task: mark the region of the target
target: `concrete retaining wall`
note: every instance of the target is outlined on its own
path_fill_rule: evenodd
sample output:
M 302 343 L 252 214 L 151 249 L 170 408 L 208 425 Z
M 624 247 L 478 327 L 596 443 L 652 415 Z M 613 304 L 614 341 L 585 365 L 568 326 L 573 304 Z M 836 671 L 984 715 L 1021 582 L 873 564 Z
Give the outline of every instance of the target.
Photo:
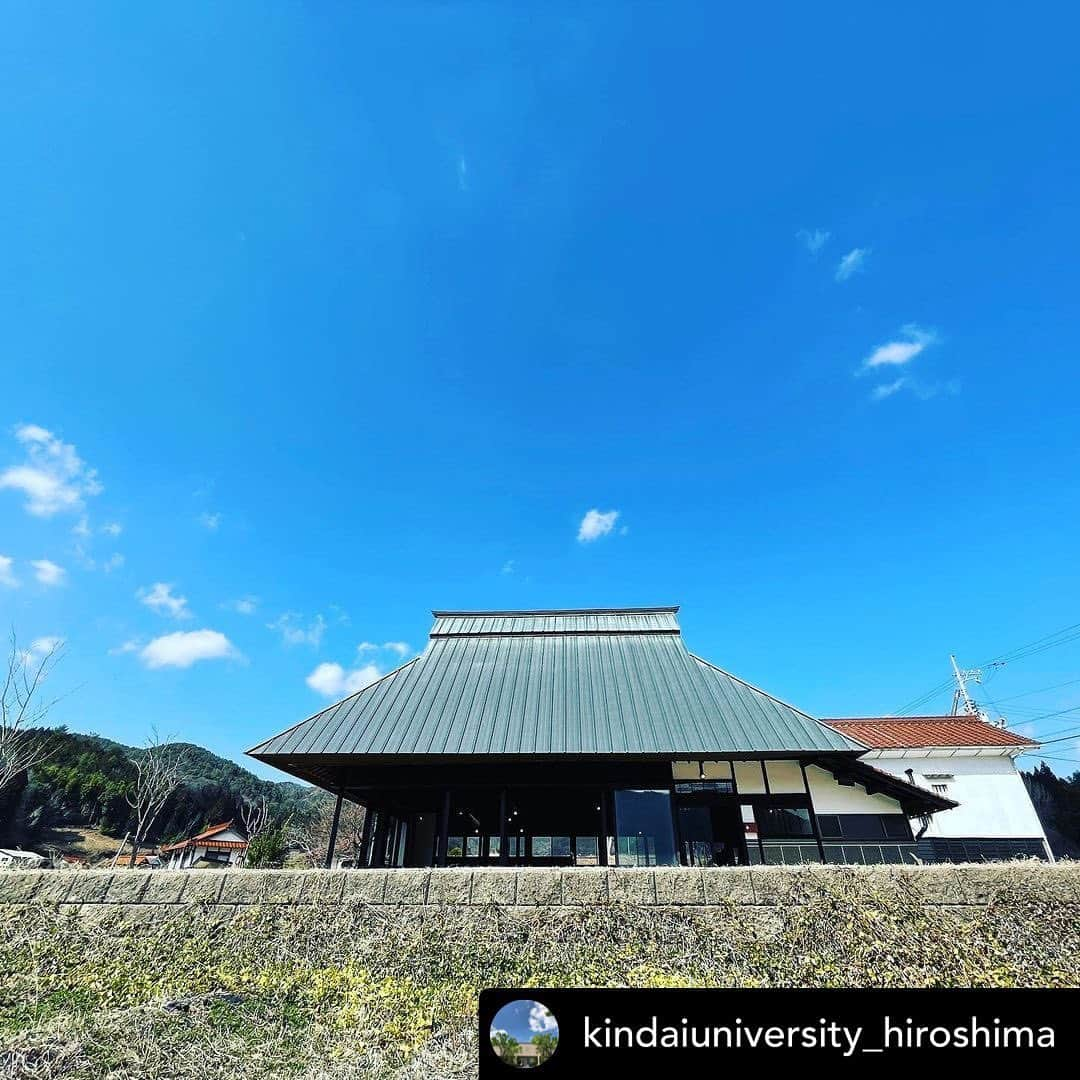
M 847 878 L 878 889 L 903 890 L 929 905 L 986 905 L 996 897 L 1019 892 L 1027 899 L 1057 903 L 1080 903 L 1080 863 L 1025 863 L 903 867 L 774 867 L 711 869 L 480 869 L 319 871 L 201 870 L 175 871 L 113 870 L 0 871 L 0 904 L 52 903 L 65 907 L 106 907 L 140 905 L 211 905 L 232 908 L 249 905 L 362 903 L 383 906 L 569 906 L 627 904 L 642 906 L 691 906 L 732 905 L 758 907 L 798 904 L 815 886 Z

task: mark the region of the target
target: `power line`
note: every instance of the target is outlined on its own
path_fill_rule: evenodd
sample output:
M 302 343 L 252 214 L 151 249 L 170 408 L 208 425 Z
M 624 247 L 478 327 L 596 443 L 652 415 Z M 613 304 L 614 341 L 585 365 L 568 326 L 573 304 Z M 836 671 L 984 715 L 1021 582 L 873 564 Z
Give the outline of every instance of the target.
M 1078 639 L 1080 639 L 1080 622 L 1060 629 L 1033 641 L 984 662 L 978 667 L 1000 666 L 1018 661 Z M 892 715 L 903 715 L 916 708 L 943 692 L 952 685 L 953 679 L 948 679 L 896 711 Z
M 1000 702 L 1009 702 L 1017 699 L 1042 693 L 1080 683 L 1080 679 L 1074 679 L 1048 686 L 999 699 Z

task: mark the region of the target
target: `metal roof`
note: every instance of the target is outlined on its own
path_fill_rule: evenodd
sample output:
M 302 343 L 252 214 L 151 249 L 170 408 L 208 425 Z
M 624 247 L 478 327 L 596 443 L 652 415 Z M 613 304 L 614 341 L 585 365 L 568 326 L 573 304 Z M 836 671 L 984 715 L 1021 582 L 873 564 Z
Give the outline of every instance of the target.
M 467 755 L 651 755 L 666 756 L 810 751 L 852 753 L 857 746 L 810 716 L 690 654 L 682 641 L 674 608 L 481 613 L 435 612 L 436 622 L 424 653 L 371 685 L 248 751 L 259 759 L 321 755 L 436 756 Z
M 1039 745 L 1035 740 L 993 725 L 973 716 L 953 716 L 889 717 L 875 717 L 824 719 L 823 723 L 868 747 L 876 749 L 900 749 L 962 747 L 1035 747 Z

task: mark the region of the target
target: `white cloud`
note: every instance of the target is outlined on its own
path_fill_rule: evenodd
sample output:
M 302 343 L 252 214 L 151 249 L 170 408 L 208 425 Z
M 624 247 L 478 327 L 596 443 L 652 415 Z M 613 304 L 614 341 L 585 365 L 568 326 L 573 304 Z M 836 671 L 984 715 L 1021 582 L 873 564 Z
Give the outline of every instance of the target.
M 317 614 L 306 627 L 298 623 L 300 616 L 294 613 L 285 613 L 273 622 L 267 624 L 267 628 L 277 631 L 281 634 L 284 644 L 290 646 L 306 644 L 316 648 L 320 645 L 326 628 L 326 622 L 322 614 Z
M 597 509 L 590 509 L 583 518 L 580 524 L 577 539 L 581 542 L 592 542 L 612 532 L 616 521 L 619 516 L 619 511 L 614 510 L 602 512 Z
M 813 255 L 817 255 L 830 238 L 830 232 L 821 229 L 807 230 L 800 230 L 796 235 L 799 240 L 804 244 L 809 252 Z
M 337 663 L 324 662 L 318 665 L 305 680 L 307 685 L 318 693 L 329 698 L 338 698 L 350 695 L 378 680 L 383 674 L 376 664 L 370 663 L 355 669 L 347 670 Z
M 200 515 L 199 520 L 200 524 L 207 530 L 213 532 L 218 530 L 221 520 L 221 513 L 213 513 L 205 512 Z
M 80 537 L 89 537 L 91 534 L 88 518 L 84 515 L 72 529 L 73 534 Z
M 13 572 L 14 561 L 12 557 L 0 555 L 0 585 L 8 587 L 18 587 L 19 583 Z
M 136 594 L 141 603 L 159 613 L 177 619 L 187 619 L 192 617 L 186 597 L 174 594 L 172 584 L 159 582 L 148 588 L 140 588 Z
M 906 377 L 901 377 L 890 383 L 882 384 L 874 388 L 871 394 L 872 400 L 877 401 L 883 400 L 891 396 L 900 390 L 906 385 L 908 381 Z
M 141 649 L 139 656 L 142 663 L 151 670 L 169 667 L 188 668 L 198 661 L 238 658 L 240 654 L 226 636 L 217 631 L 204 629 L 190 632 L 175 632 L 154 639 Z
M 901 339 L 888 342 L 877 347 L 864 361 L 862 370 L 866 371 L 885 366 L 901 366 L 908 363 L 929 347 L 938 341 L 935 331 L 920 327 L 915 324 L 908 324 L 901 329 Z
M 227 606 L 232 610 L 239 614 L 248 616 L 252 615 L 256 612 L 258 604 L 258 598 L 254 596 L 249 595 L 240 598 Z
M 502 567 L 500 573 L 503 575 L 512 575 L 515 571 L 515 560 L 511 559 L 505 562 Z
M 109 650 L 109 655 L 121 655 L 136 652 L 141 648 L 141 641 L 137 639 L 130 639 L 122 644 Z
M 119 536 L 123 532 L 123 528 L 119 523 L 111 522 L 106 524 L 101 528 L 101 532 L 110 536 L 115 537 Z
M 103 570 L 107 573 L 120 568 L 124 565 L 125 561 L 124 555 L 120 553 L 113 553 L 102 565 Z
M 411 647 L 408 643 L 401 641 L 391 641 L 385 642 L 381 645 L 368 641 L 363 641 L 357 645 L 357 653 L 360 654 L 384 650 L 392 652 L 403 658 L 411 652 Z
M 534 1001 L 529 1013 L 529 1029 L 536 1033 L 542 1033 L 558 1029 L 557 1021 L 551 1012 L 542 1004 Z
M 51 636 L 44 636 L 36 639 L 31 643 L 30 650 L 31 654 L 38 656 L 43 656 L 60 648 L 64 643 L 62 638 L 58 636 L 53 635 Z
M 838 282 L 845 281 L 864 268 L 865 260 L 870 253 L 870 249 L 857 247 L 842 257 L 836 269 L 835 278 Z
M 25 509 L 34 516 L 49 517 L 61 512 L 75 512 L 83 509 L 85 497 L 99 494 L 102 489 L 95 470 L 88 468 L 73 446 L 63 442 L 49 431 L 37 425 L 21 425 L 15 429 L 15 437 L 25 448 L 27 459 L 23 464 L 10 467 L 0 473 L 0 488 L 21 491 L 26 498 Z
M 64 584 L 66 577 L 66 570 L 48 559 L 32 560 L 31 565 L 35 571 L 35 577 L 38 582 L 46 586 L 52 587 Z

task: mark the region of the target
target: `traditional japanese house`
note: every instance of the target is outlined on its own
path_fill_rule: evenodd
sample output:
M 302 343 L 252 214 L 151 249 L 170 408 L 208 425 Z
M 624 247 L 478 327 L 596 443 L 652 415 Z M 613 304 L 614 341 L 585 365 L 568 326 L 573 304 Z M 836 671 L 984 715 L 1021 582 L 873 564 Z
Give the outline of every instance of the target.
M 377 681 L 249 750 L 253 757 L 336 794 L 367 806 L 362 866 L 655 866 L 835 861 L 904 862 L 915 850 L 909 819 L 953 807 L 953 800 L 860 761 L 866 749 L 818 720 L 687 651 L 674 607 L 648 608 L 470 612 L 438 611 L 425 652 Z M 877 832 L 853 843 L 829 842 L 818 827 L 820 815 L 871 817 Z

